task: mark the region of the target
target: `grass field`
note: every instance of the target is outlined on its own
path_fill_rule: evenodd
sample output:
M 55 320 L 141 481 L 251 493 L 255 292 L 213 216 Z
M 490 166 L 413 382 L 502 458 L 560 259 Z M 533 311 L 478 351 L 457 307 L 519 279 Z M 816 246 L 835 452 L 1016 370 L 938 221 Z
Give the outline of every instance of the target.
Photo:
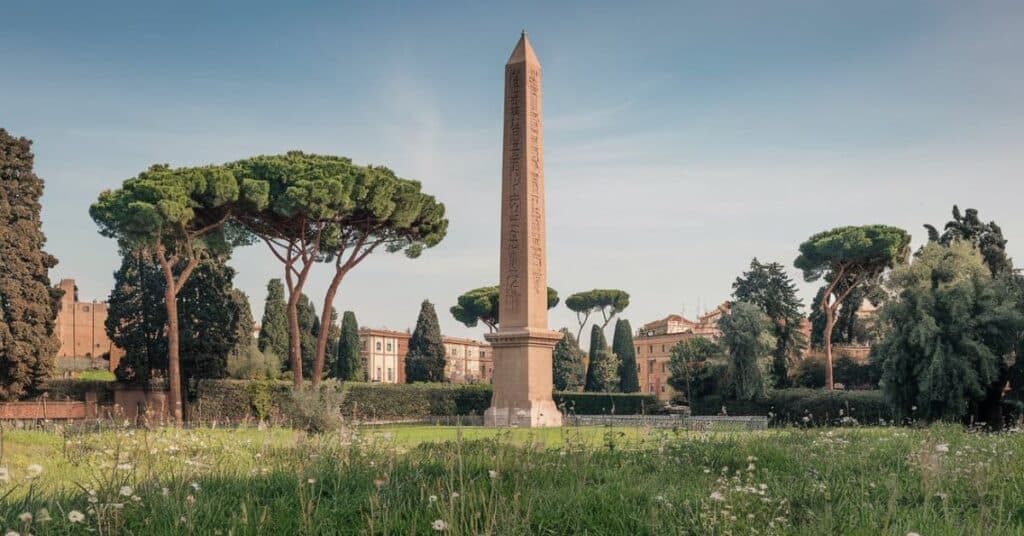
M 426 426 L 388 426 L 317 436 L 283 429 L 111 431 L 92 433 L 5 431 L 0 464 L 0 528 L 24 534 L 592 534 L 891 534 L 1024 534 L 1024 434 L 977 434 L 957 427 L 784 430 L 707 434 L 661 430 L 592 427 L 534 431 Z

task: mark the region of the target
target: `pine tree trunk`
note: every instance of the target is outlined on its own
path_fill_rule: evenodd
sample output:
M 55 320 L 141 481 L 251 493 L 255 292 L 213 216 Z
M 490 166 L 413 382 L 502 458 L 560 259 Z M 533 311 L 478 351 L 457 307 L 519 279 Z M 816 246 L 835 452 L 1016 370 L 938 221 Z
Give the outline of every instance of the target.
M 168 363 L 168 381 L 171 412 L 176 426 L 181 426 L 183 421 L 180 361 L 180 343 L 175 281 L 172 266 L 161 251 L 157 256 L 165 278 L 165 307 L 167 315 Z
M 293 375 L 293 387 L 296 389 L 302 389 L 303 383 L 301 353 L 301 336 L 298 318 L 297 307 L 301 291 L 297 289 L 290 294 L 287 306 L 287 313 L 289 328 L 289 355 L 291 367 Z
M 834 390 L 832 350 L 832 344 L 831 339 L 834 326 L 834 313 L 833 308 L 827 305 L 823 307 L 826 318 L 826 323 L 824 329 L 824 339 L 826 360 L 825 375 L 825 388 L 830 391 Z
M 314 389 L 319 386 L 325 364 L 325 358 L 326 350 L 332 317 L 333 304 L 339 285 L 345 274 L 344 270 L 338 269 L 335 274 L 326 292 L 321 313 L 321 328 L 318 334 L 314 365 L 311 377 L 311 384 Z

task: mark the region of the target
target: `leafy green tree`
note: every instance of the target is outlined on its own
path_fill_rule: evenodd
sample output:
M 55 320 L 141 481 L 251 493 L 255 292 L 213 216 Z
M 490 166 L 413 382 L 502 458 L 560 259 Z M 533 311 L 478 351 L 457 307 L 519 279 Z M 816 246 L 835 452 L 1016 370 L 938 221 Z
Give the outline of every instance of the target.
M 553 350 L 553 379 L 555 389 L 559 391 L 577 391 L 583 386 L 584 378 L 584 359 L 585 355 L 579 347 L 579 343 L 567 328 L 563 328 L 559 331 L 564 335 L 556 344 Z
M 231 164 L 231 169 L 271 194 L 268 205 L 240 213 L 239 219 L 248 230 L 262 239 L 285 267 L 285 281 L 289 295 L 286 309 L 289 322 L 289 352 L 295 387 L 302 386 L 302 349 L 298 307 L 301 294 L 313 264 L 318 261 L 333 264 L 334 272 L 324 296 L 320 324 L 330 323 L 331 307 L 343 277 L 375 250 L 402 251 L 410 258 L 418 257 L 424 249 L 437 245 L 446 235 L 448 223 L 443 205 L 432 196 L 422 193 L 420 182 L 399 178 L 388 168 L 355 166 L 348 158 L 290 152 L 285 155 L 256 157 Z M 311 373 L 313 388 L 318 385 L 325 367 L 330 330 L 324 330 L 317 335 Z
M 739 301 L 731 307 L 729 313 L 722 316 L 717 324 L 722 333 L 722 343 L 727 349 L 730 360 L 731 393 L 739 400 L 752 400 L 763 397 L 766 391 L 765 381 L 759 361 L 762 357 L 768 356 L 774 347 L 775 343 L 769 318 L 755 305 Z
M 736 301 L 754 304 L 771 320 L 776 341 L 771 368 L 772 381 L 776 388 L 789 387 L 788 373 L 789 363 L 798 359 L 806 343 L 800 331 L 802 301 L 798 298 L 796 285 L 785 272 L 784 267 L 778 263 L 761 263 L 755 257 L 751 262 L 749 271 L 744 272 L 733 284 L 733 297 Z
M 991 385 L 997 384 L 1008 357 L 1016 349 L 1024 322 L 1015 290 L 1007 288 L 1007 280 L 993 277 L 981 254 L 969 243 L 952 242 L 946 247 L 931 241 L 917 253 L 913 263 L 894 271 L 889 285 L 898 296 L 882 307 L 880 317 L 886 328 L 886 335 L 879 348 L 883 368 L 882 389 L 900 418 L 917 417 L 929 420 L 965 420 L 970 416 L 988 419 L 988 415 L 980 414 Z M 985 421 L 991 426 L 1002 426 L 1001 415 L 995 414 L 995 421 Z
M 834 388 L 831 339 L 837 310 L 857 287 L 878 285 L 886 270 L 905 262 L 909 253 L 910 235 L 902 229 L 883 225 L 869 225 L 857 227 L 851 226 L 837 228 L 814 235 L 800 246 L 800 254 L 794 262 L 795 266 L 802 270 L 806 281 L 811 282 L 824 278 L 828 285 L 817 306 L 822 310 L 826 319 L 823 335 L 826 358 L 826 387 L 830 390 Z
M 267 286 L 267 293 L 258 340 L 258 346 L 260 351 L 265 353 L 270 352 L 281 358 L 288 356 L 288 325 L 284 292 L 284 287 L 280 279 L 271 279 Z
M 575 312 L 580 326 L 577 334 L 577 338 L 581 337 L 583 329 L 592 314 L 599 311 L 603 319 L 601 326 L 602 331 L 615 316 L 625 310 L 629 304 L 629 294 L 624 291 L 616 289 L 593 289 L 593 290 L 575 293 L 566 299 L 565 304 L 571 311 Z
M 618 375 L 619 365 L 616 357 L 609 349 L 602 329 L 595 324 L 592 328 L 590 343 L 589 361 L 584 390 L 590 392 L 612 392 L 619 386 Z
M 693 397 L 693 387 L 696 372 L 695 367 L 721 355 L 722 351 L 717 344 L 704 337 L 695 337 L 678 342 L 672 347 L 670 355 L 670 376 L 668 382 L 676 391 L 685 393 L 687 402 L 692 405 Z
M 335 362 L 335 377 L 343 381 L 362 381 L 364 377 L 360 348 L 359 329 L 355 314 L 351 311 L 345 311 L 342 320 L 340 339 L 338 346 L 337 358 Z
M 457 297 L 457 304 L 451 307 L 450 311 L 454 318 L 468 327 L 476 327 L 480 321 L 487 326 L 490 332 L 494 332 L 498 328 L 499 320 L 499 286 L 475 288 Z M 555 307 L 559 302 L 558 292 L 549 286 L 547 292 L 548 309 Z
M 56 259 L 42 250 L 45 241 L 40 222 L 40 198 L 43 192 L 43 181 L 33 172 L 34 158 L 29 140 L 10 136 L 6 130 L 0 129 L 0 400 L 15 400 L 35 392 L 53 369 L 53 357 L 60 346 L 54 334 L 56 313 L 59 307 L 60 291 L 50 287 L 48 270 L 56 265 Z
M 972 244 L 982 255 L 986 264 L 994 276 L 1010 273 L 1013 269 L 1012 262 L 1008 256 L 1006 250 L 1007 241 L 1003 236 L 1002 229 L 994 222 L 983 223 L 978 216 L 978 210 L 971 208 L 967 209 L 965 214 L 961 213 L 958 206 L 954 205 L 952 211 L 953 219 L 947 223 L 941 236 L 934 226 L 926 224 L 930 240 L 947 246 L 955 242 L 960 241 Z
M 613 338 L 612 351 L 617 357 L 619 362 L 619 370 L 617 374 L 619 381 L 619 391 L 625 393 L 635 393 L 640 391 L 635 347 L 632 336 L 632 331 L 629 321 L 621 318 L 616 321 Z
M 444 374 L 446 353 L 435 309 L 431 302 L 423 300 L 415 328 L 410 338 L 408 351 L 406 356 L 405 369 L 407 383 L 420 382 L 445 382 Z
M 224 258 L 230 252 L 235 235 L 226 232 L 225 224 L 238 206 L 261 206 L 267 202 L 267 191 L 242 184 L 231 171 L 217 166 L 174 168 L 164 165 L 157 165 L 124 182 L 121 189 L 104 191 L 90 208 L 90 214 L 99 227 L 101 235 L 116 239 L 122 250 L 144 249 L 157 260 L 165 279 L 165 305 L 167 318 L 169 397 L 175 422 L 180 424 L 183 418 L 180 361 L 180 344 L 177 296 L 182 290 L 200 261 L 207 258 Z

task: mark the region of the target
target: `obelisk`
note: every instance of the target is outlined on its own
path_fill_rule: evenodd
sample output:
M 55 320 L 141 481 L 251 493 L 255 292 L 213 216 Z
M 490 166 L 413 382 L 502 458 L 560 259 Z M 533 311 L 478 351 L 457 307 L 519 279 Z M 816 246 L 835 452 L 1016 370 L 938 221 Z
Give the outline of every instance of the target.
M 489 426 L 542 427 L 561 426 L 562 416 L 552 400 L 553 380 L 552 349 L 562 334 L 548 329 L 543 153 L 543 130 L 540 64 L 524 31 L 505 67 L 505 76 L 499 303 L 499 330 L 485 336 L 492 345 L 494 354 L 493 394 L 491 407 L 485 412 L 485 424 Z

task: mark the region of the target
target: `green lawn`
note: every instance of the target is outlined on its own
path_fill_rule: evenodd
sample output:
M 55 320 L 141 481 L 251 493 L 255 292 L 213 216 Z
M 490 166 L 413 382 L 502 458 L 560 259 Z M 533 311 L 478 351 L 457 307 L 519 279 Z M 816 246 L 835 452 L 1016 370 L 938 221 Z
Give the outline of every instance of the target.
M 285 429 L 112 431 L 96 433 L 5 431 L 0 468 L 0 530 L 42 534 L 432 534 L 435 525 L 450 534 L 905 534 L 1024 534 L 1024 434 L 972 434 L 957 427 L 788 430 L 707 434 L 635 428 L 588 427 L 532 431 L 430 426 L 383 426 L 315 437 Z M 37 478 L 27 478 L 31 463 L 43 466 Z M 85 514 L 82 523 L 68 521 L 72 510 Z

